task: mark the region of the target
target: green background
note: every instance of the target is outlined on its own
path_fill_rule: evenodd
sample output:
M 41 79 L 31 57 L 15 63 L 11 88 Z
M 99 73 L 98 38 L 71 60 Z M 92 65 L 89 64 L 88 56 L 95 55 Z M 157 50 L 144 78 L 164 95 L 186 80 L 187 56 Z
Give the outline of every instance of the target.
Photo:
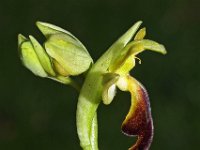
M 145 52 L 139 55 L 142 60 L 142 64 L 135 67 L 131 74 L 145 85 L 150 96 L 155 129 L 155 134 L 151 149 L 154 150 L 194 150 L 199 149 L 200 137 L 200 70 L 200 49 L 199 45 L 200 23 L 199 1 L 187 0 L 157 0 L 153 1 L 147 0 L 114 0 L 56 0 L 52 1 L 48 0 L 6 0 L 0 2 L 0 150 L 80 150 L 75 123 L 75 114 L 78 95 L 75 90 L 70 87 L 62 85 L 51 80 L 39 78 L 23 67 L 18 56 L 17 45 L 17 34 L 20 33 L 26 35 L 32 34 L 42 42 L 44 39 L 34 24 L 37 20 L 49 22 L 64 28 L 71 32 L 82 41 L 87 48 L 94 60 L 95 60 L 123 33 L 135 22 L 139 20 L 143 20 L 143 26 L 147 27 L 147 38 L 157 41 L 165 45 L 168 51 L 166 56 L 151 52 Z M 122 122 L 129 108 L 130 102 L 130 98 L 129 94 L 118 91 L 116 98 L 111 105 L 107 106 L 101 104 L 98 110 L 99 128 L 99 148 L 102 150 L 125 150 L 133 144 L 136 138 L 131 138 L 126 136 L 121 133 L 120 128 Z

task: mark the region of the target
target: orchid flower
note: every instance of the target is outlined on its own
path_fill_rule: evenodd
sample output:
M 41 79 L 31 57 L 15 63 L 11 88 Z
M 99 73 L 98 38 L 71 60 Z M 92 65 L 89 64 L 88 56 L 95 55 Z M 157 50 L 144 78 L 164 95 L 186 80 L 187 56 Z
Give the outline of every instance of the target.
M 122 125 L 122 131 L 127 135 L 138 135 L 138 139 L 135 145 L 129 149 L 136 150 L 148 150 L 152 140 L 153 134 L 153 124 L 152 120 L 148 95 L 145 89 L 137 80 L 130 76 L 129 71 L 134 68 L 135 64 L 136 55 L 144 51 L 145 50 L 149 50 L 166 54 L 166 51 L 163 45 L 151 40 L 145 39 L 144 38 L 146 34 L 146 30 L 147 29 L 143 28 L 136 33 L 137 29 L 138 29 L 142 22 L 138 21 L 107 50 L 92 67 L 88 73 L 80 93 L 79 98 L 77 110 L 77 126 L 79 138 L 81 142 L 81 145 L 84 150 L 90 149 L 94 149 L 91 140 L 91 136 L 95 135 L 92 131 L 94 125 L 93 120 L 96 120 L 96 111 L 102 99 L 104 104 L 110 104 L 112 101 L 116 93 L 116 87 L 123 91 L 129 91 L 131 94 L 131 106 L 129 112 L 124 121 Z M 93 91 L 89 93 L 87 91 Z
M 148 95 L 146 90 L 143 85 L 134 78 L 129 74 L 130 70 L 135 67 L 135 59 L 140 59 L 135 56 L 145 50 L 150 50 L 164 54 L 166 54 L 166 51 L 163 45 L 157 43 L 153 41 L 145 39 L 144 38 L 146 34 L 146 30 L 147 29 L 143 28 L 138 31 L 134 38 L 134 40 L 129 42 L 121 51 L 111 63 L 108 69 L 108 73 L 104 76 L 105 80 L 103 90 L 102 97 L 103 103 L 107 105 L 111 103 L 116 93 L 116 87 L 123 91 L 129 91 L 131 95 L 131 105 L 128 113 L 125 119 L 122 124 L 122 132 L 129 136 L 133 136 L 137 135 L 138 137 L 136 144 L 131 147 L 130 150 L 148 150 L 152 141 L 153 135 L 153 122 L 151 113 L 151 109 Z
M 130 71 L 135 67 L 136 59 L 140 59 L 136 56 L 145 50 L 149 50 L 161 53 L 166 54 L 164 46 L 152 40 L 144 39 L 146 32 L 146 28 L 143 28 L 137 31 L 142 22 L 138 21 L 123 35 L 98 59 L 96 63 L 93 63 L 93 61 L 84 45 L 74 36 L 69 32 L 61 28 L 54 25 L 42 22 L 37 22 L 37 26 L 47 39 L 47 40 L 42 47 L 37 40 L 33 36 L 29 36 L 29 40 L 20 34 L 18 37 L 19 50 L 21 59 L 24 65 L 37 76 L 49 78 L 65 84 L 71 84 L 74 88 L 80 89 L 77 85 L 71 78 L 71 76 L 76 76 L 85 73 L 85 78 L 80 90 L 77 106 L 76 116 L 77 130 L 81 146 L 83 150 L 98 150 L 98 133 L 97 110 L 101 100 L 104 104 L 109 105 L 115 97 L 117 88 L 121 90 L 130 92 L 131 96 L 131 105 L 129 111 L 122 124 L 122 132 L 129 136 L 138 136 L 136 143 L 129 150 L 148 150 L 151 144 L 153 137 L 153 123 L 149 98 L 146 90 L 142 84 L 130 75 Z

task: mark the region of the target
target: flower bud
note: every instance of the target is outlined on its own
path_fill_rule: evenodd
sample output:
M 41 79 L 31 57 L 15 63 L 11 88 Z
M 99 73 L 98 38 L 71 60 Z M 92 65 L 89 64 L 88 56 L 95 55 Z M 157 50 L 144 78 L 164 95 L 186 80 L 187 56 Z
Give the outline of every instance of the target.
M 72 81 L 69 78 L 70 75 L 78 75 L 88 70 L 90 66 L 93 61 L 88 52 L 84 46 L 77 38 L 67 31 L 61 28 L 51 24 L 41 22 L 37 22 L 37 26 L 47 39 L 45 43 L 45 48 L 42 46 L 40 44 L 33 36 L 29 36 L 29 39 L 25 38 L 23 35 L 19 34 L 18 39 L 18 45 L 21 59 L 24 65 L 36 75 L 42 77 L 47 77 L 66 84 Z

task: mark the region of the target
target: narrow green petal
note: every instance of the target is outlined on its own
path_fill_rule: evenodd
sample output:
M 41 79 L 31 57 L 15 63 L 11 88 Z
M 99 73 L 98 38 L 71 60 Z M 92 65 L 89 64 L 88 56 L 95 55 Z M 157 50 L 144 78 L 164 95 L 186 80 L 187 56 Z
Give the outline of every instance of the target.
M 36 75 L 42 77 L 47 77 L 47 75 L 42 66 L 40 63 L 39 59 L 38 58 L 30 41 L 27 41 L 22 43 L 19 49 L 20 53 L 21 56 L 20 56 L 23 63 L 25 67 L 29 69 L 31 71 Z
M 134 40 L 141 40 L 145 37 L 146 33 L 146 28 L 141 28 L 143 29 L 140 29 L 137 33 L 134 38 Z
M 154 41 L 146 39 L 145 38 L 142 42 L 144 46 L 145 49 L 154 51 L 162 54 L 166 54 L 167 52 L 164 46 L 164 45 L 158 43 Z
M 149 50 L 163 54 L 166 54 L 167 52 L 164 46 L 163 45 L 151 40 L 146 39 L 142 39 L 144 40 L 134 41 L 128 44 L 126 48 L 129 49 L 131 54 L 138 55 L 136 54 L 140 53 L 145 50 Z M 144 48 L 141 48 L 142 47 Z
M 90 66 L 92 62 L 92 60 L 90 56 L 81 46 L 76 44 L 70 37 L 65 35 L 66 34 L 57 34 L 50 36 L 50 37 L 45 44 L 45 48 L 48 54 L 58 62 L 70 75 L 77 75 L 82 73 L 89 69 Z
M 53 69 L 51 61 L 49 57 L 42 46 L 40 44 L 33 36 L 29 36 L 31 42 L 37 55 L 40 62 L 43 67 L 44 70 L 52 76 L 55 76 L 56 75 Z
M 151 40 L 144 39 L 142 40 L 138 40 L 130 42 L 122 51 L 121 49 L 121 54 L 116 60 L 109 68 L 109 71 L 113 72 L 113 71 L 119 74 L 123 75 L 129 72 L 135 65 L 135 56 L 140 53 L 144 51 L 145 50 L 149 50 L 160 53 L 165 54 L 167 53 L 165 47 L 163 45 Z

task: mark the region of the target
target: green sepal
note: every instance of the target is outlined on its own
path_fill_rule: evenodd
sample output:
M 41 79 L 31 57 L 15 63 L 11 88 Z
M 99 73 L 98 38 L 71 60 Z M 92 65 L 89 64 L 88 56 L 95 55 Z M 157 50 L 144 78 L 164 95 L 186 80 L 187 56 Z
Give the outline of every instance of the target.
M 68 36 L 78 43 L 85 51 L 89 54 L 85 46 L 72 34 L 68 31 L 64 30 L 64 29 L 52 24 L 44 22 L 38 21 L 37 20 L 36 24 L 39 29 L 43 34 L 46 38 L 49 38 L 49 36 L 56 34 L 64 33 L 67 37 Z
M 20 47 L 23 42 L 28 41 L 28 39 L 24 36 L 22 34 L 18 34 L 18 47 Z
M 114 67 L 112 66 L 116 64 L 116 60 L 122 55 L 122 48 L 123 50 L 133 37 L 142 23 L 142 21 L 139 21 L 137 22 L 125 33 L 109 48 L 109 51 L 112 52 L 112 57 L 110 65 L 110 68 Z
M 43 67 L 43 68 L 46 72 L 52 76 L 55 76 L 56 75 L 53 69 L 52 63 L 49 57 L 42 46 L 40 44 L 33 36 L 29 36 L 31 42 L 34 48 L 36 55 L 37 55 L 40 62 Z
M 25 38 L 24 36 L 20 35 L 18 37 L 18 43 L 20 44 L 19 47 L 19 51 L 21 60 L 25 67 L 29 69 L 31 71 L 36 75 L 42 77 L 47 77 L 47 73 L 44 70 L 38 58 L 30 41 Z
M 45 43 L 45 48 L 50 57 L 51 57 L 57 61 L 69 74 L 70 75 L 78 75 L 84 72 L 89 69 L 91 62 L 92 64 L 92 60 L 90 56 L 81 45 L 74 40 L 74 39 L 67 35 L 62 33 L 58 34 L 51 35 Z
M 38 21 L 37 20 L 36 25 L 43 34 L 44 36 L 48 38 L 50 35 L 61 33 L 65 33 L 70 36 L 74 38 L 75 39 L 77 38 L 74 36 L 69 32 L 60 27 L 57 26 L 49 23 Z

